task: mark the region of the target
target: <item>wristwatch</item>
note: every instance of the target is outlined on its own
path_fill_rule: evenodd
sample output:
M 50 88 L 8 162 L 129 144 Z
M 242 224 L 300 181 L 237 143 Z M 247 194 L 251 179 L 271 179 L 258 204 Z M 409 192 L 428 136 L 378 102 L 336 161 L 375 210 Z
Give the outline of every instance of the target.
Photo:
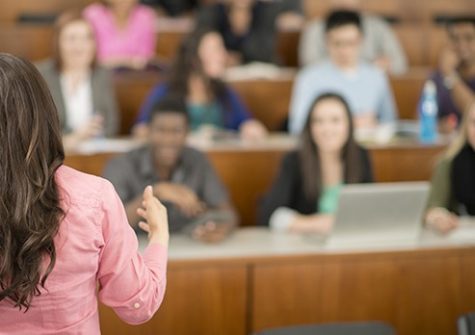
M 452 72 L 452 73 L 448 75 L 443 77 L 443 83 L 445 87 L 449 90 L 451 90 L 454 86 L 460 79 L 460 77 L 458 73 L 456 72 Z

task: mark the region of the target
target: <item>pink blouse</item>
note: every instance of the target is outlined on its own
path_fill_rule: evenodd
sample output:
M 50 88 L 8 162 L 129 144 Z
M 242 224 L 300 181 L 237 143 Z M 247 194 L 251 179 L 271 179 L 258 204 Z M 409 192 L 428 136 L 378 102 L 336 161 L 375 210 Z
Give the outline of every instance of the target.
M 136 5 L 129 16 L 129 20 L 126 27 L 122 28 L 117 27 L 114 16 L 108 8 L 101 4 L 93 4 L 84 9 L 84 15 L 92 25 L 95 31 L 97 43 L 97 49 L 98 59 L 101 61 L 117 58 L 130 58 L 139 57 L 148 60 L 152 58 L 155 54 L 156 36 L 155 24 L 156 22 L 156 15 L 152 9 L 143 5 Z
M 135 233 L 128 224 L 124 208 L 112 185 L 104 179 L 82 173 L 62 165 L 58 170 L 55 177 L 61 196 L 61 205 L 65 212 L 65 217 L 60 226 L 55 242 L 57 257 L 55 267 L 46 282 L 46 288 L 41 290 L 41 295 L 33 298 L 31 307 L 26 313 L 13 307 L 12 302 L 7 300 L 0 301 L 0 334 L 85 334 L 89 335 L 100 334 L 97 299 L 114 309 L 120 318 L 131 324 L 143 323 L 152 317 L 163 300 L 166 282 L 167 249 L 158 244 L 152 244 L 145 249 L 143 257 L 137 253 L 138 243 Z

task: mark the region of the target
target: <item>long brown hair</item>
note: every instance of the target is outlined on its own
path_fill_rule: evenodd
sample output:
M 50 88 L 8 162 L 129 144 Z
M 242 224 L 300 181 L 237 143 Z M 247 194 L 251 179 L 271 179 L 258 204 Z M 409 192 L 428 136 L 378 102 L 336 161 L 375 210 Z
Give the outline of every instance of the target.
M 312 115 L 314 109 L 316 105 L 325 100 L 329 99 L 338 101 L 343 105 L 348 122 L 349 127 L 348 138 L 341 151 L 341 157 L 344 167 L 344 178 L 346 183 L 357 183 L 362 181 L 363 172 L 361 166 L 361 149 L 355 141 L 353 135 L 354 129 L 351 112 L 348 104 L 344 98 L 340 95 L 335 93 L 330 92 L 322 94 L 316 98 L 309 109 L 307 120 L 301 135 L 301 139 L 299 151 L 299 158 L 301 163 L 302 183 L 302 187 L 308 200 L 311 200 L 319 197 L 322 190 L 322 186 L 321 163 L 319 155 L 319 151 L 311 133 Z
M 226 112 L 229 108 L 228 93 L 226 85 L 220 78 L 210 78 L 205 72 L 199 56 L 199 48 L 204 38 L 208 35 L 214 33 L 219 35 L 218 31 L 205 27 L 196 30 L 191 33 L 185 38 L 179 48 L 168 78 L 169 89 L 172 94 L 177 96 L 181 96 L 186 99 L 189 93 L 188 82 L 191 75 L 196 74 L 200 76 L 206 84 L 210 97 L 219 101 Z
M 0 53 L 0 223 L 0 300 L 11 299 L 15 307 L 29 309 L 33 297 L 40 294 L 39 285 L 43 286 L 55 263 L 56 255 L 53 239 L 57 233 L 63 212 L 59 205 L 59 197 L 54 177 L 55 172 L 64 160 L 64 155 L 58 118 L 56 109 L 45 82 L 34 66 L 29 62 L 8 54 Z M 49 258 L 46 268 L 44 261 Z

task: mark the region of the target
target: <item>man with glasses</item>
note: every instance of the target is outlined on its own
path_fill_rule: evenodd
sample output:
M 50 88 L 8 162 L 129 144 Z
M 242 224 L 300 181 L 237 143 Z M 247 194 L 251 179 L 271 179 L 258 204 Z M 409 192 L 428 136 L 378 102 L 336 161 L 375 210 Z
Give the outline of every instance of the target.
M 470 105 L 475 102 L 475 17 L 458 17 L 450 20 L 446 26 L 449 39 L 449 45 L 441 54 L 438 70 L 430 78 L 435 82 L 437 89 L 439 128 L 440 132 L 445 133 L 449 133 L 456 129 L 460 122 L 463 111 L 467 110 Z
M 290 108 L 289 123 L 289 132 L 296 134 L 300 133 L 306 120 L 311 105 L 315 98 L 325 92 L 331 91 L 341 94 L 348 102 L 354 117 L 355 127 L 360 128 L 372 128 L 381 123 L 389 123 L 395 120 L 397 114 L 391 89 L 385 73 L 375 65 L 361 60 L 360 53 L 363 41 L 363 33 L 359 13 L 352 11 L 343 10 L 330 13 L 326 21 L 325 30 L 325 41 L 329 59 L 321 63 L 306 67 L 298 74 L 293 90 Z

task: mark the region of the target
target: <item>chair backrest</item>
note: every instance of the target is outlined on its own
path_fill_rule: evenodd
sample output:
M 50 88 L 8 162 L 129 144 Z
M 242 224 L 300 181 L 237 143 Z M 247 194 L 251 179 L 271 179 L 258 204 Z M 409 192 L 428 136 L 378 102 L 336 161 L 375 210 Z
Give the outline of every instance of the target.
M 460 317 L 458 321 L 458 335 L 475 335 L 475 312 L 474 312 L 467 314 Z
M 379 322 L 363 322 L 361 323 L 347 323 L 335 324 L 315 325 L 297 326 L 275 329 L 263 331 L 255 334 L 256 335 L 349 335 L 347 334 L 356 335 L 394 335 L 396 334 L 393 328 L 386 324 Z

